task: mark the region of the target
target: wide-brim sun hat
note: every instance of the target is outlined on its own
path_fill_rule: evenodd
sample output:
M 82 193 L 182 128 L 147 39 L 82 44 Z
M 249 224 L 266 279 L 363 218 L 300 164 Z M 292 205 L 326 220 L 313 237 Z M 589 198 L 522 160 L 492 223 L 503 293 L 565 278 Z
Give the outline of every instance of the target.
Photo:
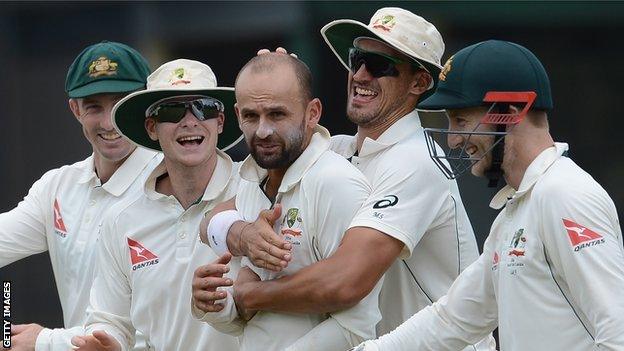
M 421 95 L 421 100 L 427 97 L 434 91 L 437 84 L 439 74 L 442 68 L 441 61 L 445 46 L 442 37 L 434 25 L 417 15 L 404 9 L 388 7 L 380 9 L 372 16 L 368 25 L 358 21 L 349 19 L 341 19 L 330 22 L 321 29 L 321 34 L 328 45 L 345 68 L 349 70 L 348 61 L 349 49 L 354 47 L 354 41 L 359 38 L 366 37 L 381 41 L 387 44 L 422 65 L 431 75 L 434 83 L 426 92 Z
M 145 128 L 146 111 L 151 105 L 160 100 L 171 97 L 189 95 L 198 95 L 211 97 L 223 102 L 225 119 L 222 132 L 218 137 L 217 147 L 223 151 L 228 150 L 242 140 L 243 136 L 238 126 L 237 118 L 234 111 L 235 98 L 234 87 L 218 87 L 216 77 L 209 66 L 197 61 L 185 59 L 178 59 L 163 64 L 147 78 L 147 89 L 132 93 L 122 99 L 113 107 L 112 114 L 113 124 L 117 130 L 135 144 L 139 146 L 158 151 L 162 151 L 159 142 L 151 139 Z

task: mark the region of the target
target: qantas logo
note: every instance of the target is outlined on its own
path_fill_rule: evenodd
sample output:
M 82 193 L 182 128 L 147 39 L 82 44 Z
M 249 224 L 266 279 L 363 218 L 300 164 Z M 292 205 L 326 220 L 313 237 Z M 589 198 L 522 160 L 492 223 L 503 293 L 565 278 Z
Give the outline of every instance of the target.
M 130 254 L 132 266 L 133 271 L 144 267 L 153 265 L 158 263 L 159 261 L 158 257 L 138 242 L 128 238 L 127 239 L 130 250 Z
M 60 236 L 64 238 L 67 236 L 67 230 L 61 215 L 60 206 L 58 200 L 59 199 L 55 199 L 53 207 L 54 223 L 54 228 L 56 233 Z
M 604 243 L 605 241 L 602 235 L 599 234 L 584 226 L 567 219 L 562 219 L 564 226 L 567 231 L 570 240 L 572 245 L 577 252 L 587 247 L 588 247 Z

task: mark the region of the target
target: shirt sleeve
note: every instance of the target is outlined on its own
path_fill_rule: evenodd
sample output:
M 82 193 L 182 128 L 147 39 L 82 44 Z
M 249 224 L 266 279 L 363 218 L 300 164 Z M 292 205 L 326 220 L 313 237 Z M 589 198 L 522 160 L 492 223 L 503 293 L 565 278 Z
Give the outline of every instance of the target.
M 54 329 L 44 328 L 37 337 L 35 347 L 35 351 L 65 351 L 73 349 L 75 347 L 70 343 L 73 336 L 81 336 L 85 334 L 84 328 L 80 326 L 67 329 L 59 328 Z
M 134 343 L 135 334 L 136 330 L 132 324 L 130 315 L 132 298 L 132 292 L 127 272 L 121 267 L 128 267 L 127 261 L 128 257 L 121 242 L 122 237 L 121 233 L 116 232 L 114 218 L 109 216 L 104 220 L 99 239 L 100 243 L 97 254 L 96 276 L 90 292 L 90 304 L 87 310 L 86 332 L 91 333 L 96 330 L 103 330 L 115 338 L 121 345 L 123 351 L 129 350 Z
M 33 184 L 25 198 L 19 203 L 17 207 L 8 212 L 0 214 L 0 268 L 13 262 L 28 256 L 46 251 L 48 249 L 47 242 L 45 221 L 48 214 L 53 210 L 52 203 L 48 203 L 46 194 L 50 191 L 51 180 L 55 171 L 50 171 Z
M 191 309 L 193 317 L 209 324 L 215 329 L 220 332 L 234 336 L 238 336 L 242 334 L 246 323 L 241 319 L 239 317 L 232 294 L 233 292 L 231 287 L 224 289 L 219 289 L 227 292 L 227 296 L 225 300 L 224 308 L 218 312 L 205 312 L 196 307 L 191 298 Z
M 371 180 L 372 192 L 369 198 L 363 204 L 351 223 L 351 227 L 361 226 L 373 228 L 399 240 L 405 244 L 401 257 L 405 258 L 410 256 L 414 248 L 437 217 L 450 195 L 450 181 L 443 177 L 435 167 L 430 165 L 431 161 L 427 160 L 421 164 L 416 162 L 402 162 L 388 155 L 384 155 L 384 160 L 380 161 L 377 172 Z
M 498 311 L 492 281 L 493 243 L 487 243 L 492 239 L 488 238 L 485 245 L 484 253 L 472 264 L 463 271 L 452 285 L 448 293 L 432 305 L 421 310 L 393 331 L 372 342 L 381 350 L 408 351 L 412 350 L 433 351 L 447 351 L 460 350 L 469 345 L 474 344 L 486 337 L 497 327 L 498 322 L 497 315 Z
M 317 228 L 310 228 L 313 233 L 317 233 L 318 237 L 311 237 L 311 246 L 316 256 L 320 260 L 330 257 L 338 248 L 347 229 L 353 217 L 370 194 L 370 187 L 364 176 L 356 169 L 350 165 L 346 167 L 326 167 L 323 171 L 323 181 L 305 185 L 303 189 L 309 211 L 304 220 L 310 224 L 314 224 Z M 339 324 L 349 332 L 366 339 L 375 338 L 375 325 L 382 319 L 378 306 L 378 297 L 382 281 L 381 279 L 370 293 L 362 300 L 351 308 L 330 314 Z M 343 158 L 338 161 L 347 163 Z
M 601 350 L 620 350 L 624 342 L 624 334 L 621 329 L 624 324 L 624 300 L 620 294 L 624 289 L 624 250 L 622 244 L 622 234 L 614 204 L 604 190 L 597 185 L 593 187 L 578 187 L 562 189 L 555 186 L 543 190 L 539 198 L 542 217 L 542 238 L 553 275 L 577 315 Z

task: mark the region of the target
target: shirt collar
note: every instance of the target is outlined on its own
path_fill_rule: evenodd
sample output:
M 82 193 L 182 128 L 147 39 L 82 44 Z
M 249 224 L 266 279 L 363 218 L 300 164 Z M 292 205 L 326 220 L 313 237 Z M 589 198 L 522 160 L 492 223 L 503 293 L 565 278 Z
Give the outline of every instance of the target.
M 376 140 L 366 137 L 363 142 L 362 147 L 359 153 L 360 158 L 368 155 L 376 153 L 393 145 L 404 139 L 409 137 L 419 132 L 422 128 L 418 112 L 414 110 L 398 120 L 379 136 Z M 357 137 L 353 140 L 357 141 Z
M 522 179 L 517 192 L 512 186 L 506 185 L 495 195 L 490 203 L 490 207 L 494 209 L 501 209 L 506 203 L 508 199 L 521 197 L 529 191 L 552 164 L 568 150 L 568 144 L 564 143 L 555 143 L 554 145 L 542 151 L 531 163 L 527 168 Z
M 227 187 L 232 176 L 233 162 L 227 154 L 219 150 L 216 150 L 217 156 L 217 162 L 211 178 L 205 190 L 201 200 L 205 202 L 213 200 L 219 197 Z M 168 197 L 168 196 L 157 192 L 155 188 L 157 179 L 161 176 L 167 173 L 165 162 L 164 158 L 145 180 L 144 190 L 146 195 L 150 200 L 155 200 Z
M 309 144 L 304 151 L 287 170 L 278 190 L 279 193 L 287 192 L 299 182 L 307 171 L 318 159 L 323 153 L 329 149 L 330 139 L 329 131 L 324 127 L 317 125 L 314 133 Z M 267 170 L 260 167 L 250 155 L 243 161 L 239 171 L 242 178 L 249 181 L 260 183 L 267 175 Z
M 150 162 L 157 154 L 157 152 L 137 147 L 123 163 L 113 174 L 109 180 L 101 187 L 105 190 L 116 197 L 121 196 L 139 176 L 144 170 Z M 87 160 L 87 167 L 78 182 L 81 183 L 86 183 L 95 179 L 97 186 L 102 185 L 95 171 L 94 164 L 94 155 L 92 154 Z

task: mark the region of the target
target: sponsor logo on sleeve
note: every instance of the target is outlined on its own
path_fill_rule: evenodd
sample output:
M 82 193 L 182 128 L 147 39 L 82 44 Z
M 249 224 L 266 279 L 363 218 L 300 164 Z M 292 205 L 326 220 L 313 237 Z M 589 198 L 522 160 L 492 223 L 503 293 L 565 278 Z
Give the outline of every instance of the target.
M 500 261 L 500 257 L 498 253 L 498 252 L 495 251 L 493 256 L 492 267 L 492 271 L 494 271 L 498 269 L 498 266 Z
M 55 199 L 53 207 L 54 230 L 56 234 L 63 238 L 67 237 L 67 230 L 61 215 L 60 205 L 59 204 L 58 199 Z
M 393 195 L 387 195 L 381 200 L 376 202 L 373 206 L 374 209 L 380 209 L 389 207 L 393 206 L 397 204 L 399 200 L 397 196 Z
M 603 236 L 588 228 L 573 221 L 563 218 L 562 219 L 563 223 L 575 252 L 577 252 L 585 248 L 605 243 Z
M 149 266 L 157 264 L 159 261 L 158 256 L 151 252 L 138 242 L 129 238 L 127 238 L 128 245 L 130 250 L 130 255 L 132 266 L 133 271 Z

